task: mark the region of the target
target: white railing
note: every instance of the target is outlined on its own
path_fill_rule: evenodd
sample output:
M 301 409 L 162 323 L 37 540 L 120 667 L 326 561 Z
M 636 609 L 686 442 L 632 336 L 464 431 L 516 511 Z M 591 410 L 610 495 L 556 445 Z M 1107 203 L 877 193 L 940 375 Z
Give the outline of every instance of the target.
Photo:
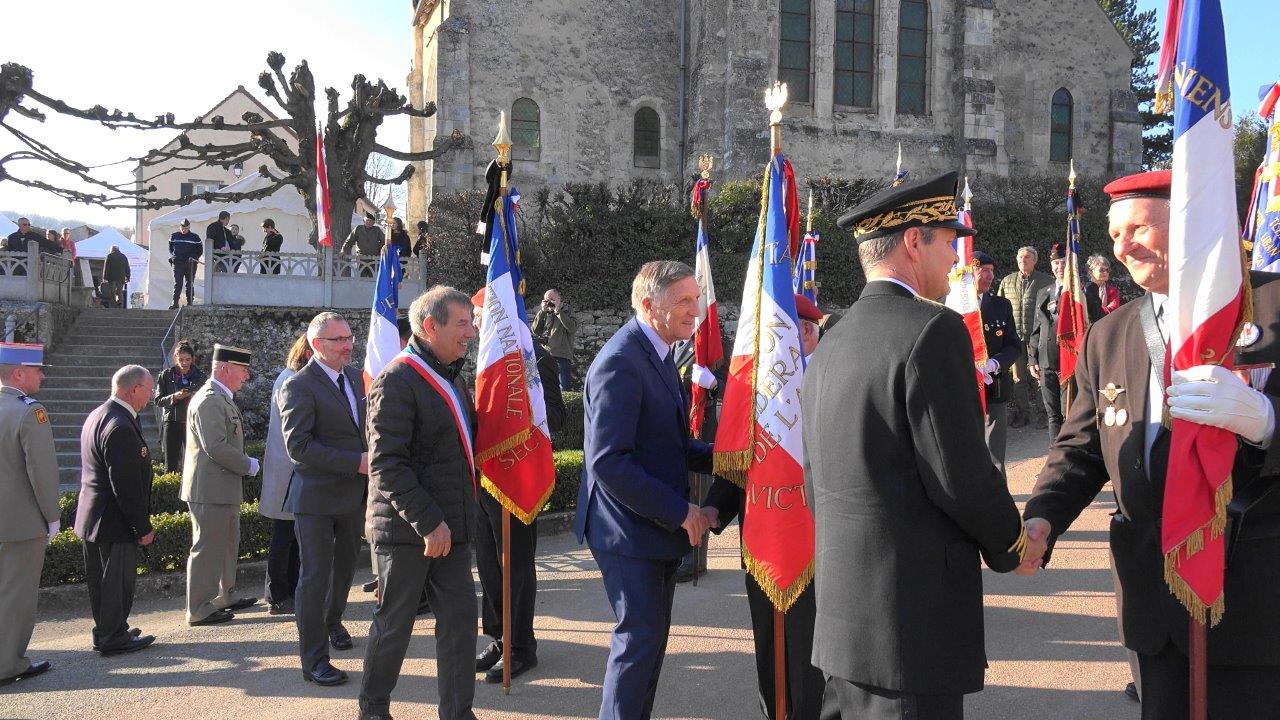
M 41 253 L 37 243 L 31 241 L 26 252 L 0 251 L 0 299 L 14 299 L 45 302 L 71 303 L 71 261 L 61 256 Z
M 205 304 L 353 308 L 370 307 L 375 290 L 379 256 L 340 255 L 331 247 L 316 253 L 274 253 L 259 251 L 213 251 L 206 245 L 204 265 Z M 402 298 L 415 296 L 424 290 L 424 267 L 422 258 L 402 259 L 403 277 L 400 290 Z

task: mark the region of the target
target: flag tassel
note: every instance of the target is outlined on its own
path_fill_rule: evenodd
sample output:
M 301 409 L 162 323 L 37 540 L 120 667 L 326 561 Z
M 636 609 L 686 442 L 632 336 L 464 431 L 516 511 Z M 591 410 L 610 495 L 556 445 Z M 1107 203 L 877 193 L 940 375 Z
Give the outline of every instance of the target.
M 507 511 L 527 525 L 531 524 L 537 516 L 539 511 L 546 505 L 554 491 L 555 483 L 550 484 L 541 497 L 534 505 L 535 511 L 527 512 L 523 510 L 491 480 L 487 476 L 481 475 L 481 486 Z
M 813 580 L 816 565 L 812 559 L 797 577 L 784 588 L 779 586 L 769 574 L 765 565 L 754 556 L 747 545 L 743 544 L 742 548 L 743 560 L 747 570 L 776 609 L 784 613 L 788 611 L 797 600 L 809 582 Z
M 1214 626 L 1221 620 L 1225 607 L 1225 596 L 1221 592 L 1212 604 L 1205 604 L 1186 581 L 1177 572 L 1178 565 L 1183 558 L 1189 558 L 1204 550 L 1206 531 L 1211 540 L 1220 537 L 1225 530 L 1227 518 L 1226 510 L 1233 496 L 1233 485 L 1229 477 L 1227 482 L 1216 489 L 1214 497 L 1215 513 L 1210 522 L 1194 531 L 1182 542 L 1172 548 L 1164 557 L 1164 578 L 1172 593 L 1197 622 Z
M 475 455 L 475 461 L 477 464 L 485 462 L 511 450 L 528 441 L 532 435 L 532 428 L 525 428 L 514 435 L 489 447 Z

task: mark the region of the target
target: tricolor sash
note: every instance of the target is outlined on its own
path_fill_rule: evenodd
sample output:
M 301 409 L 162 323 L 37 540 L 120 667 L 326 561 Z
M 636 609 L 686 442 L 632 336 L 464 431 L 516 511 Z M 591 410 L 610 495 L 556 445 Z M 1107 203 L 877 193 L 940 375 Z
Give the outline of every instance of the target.
M 472 436 L 464 406 L 453 384 L 436 371 L 408 345 L 392 362 L 403 361 L 410 365 L 446 402 L 451 411 L 460 442 L 464 449 L 468 461 L 474 492 L 476 475 Z

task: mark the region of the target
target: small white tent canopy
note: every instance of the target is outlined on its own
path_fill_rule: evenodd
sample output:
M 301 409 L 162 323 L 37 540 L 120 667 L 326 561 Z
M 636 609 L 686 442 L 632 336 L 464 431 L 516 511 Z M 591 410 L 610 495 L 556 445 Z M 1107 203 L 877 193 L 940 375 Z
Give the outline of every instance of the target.
M 0 237 L 5 237 L 18 230 L 16 223 L 3 214 L 0 214 Z
M 146 280 L 149 261 L 148 250 L 134 243 L 114 228 L 106 227 L 94 235 L 76 243 L 77 258 L 104 259 L 114 244 L 128 259 L 130 267 L 130 281 L 127 289 L 130 295 L 143 289 Z
M 246 238 L 244 251 L 258 251 L 262 249 L 262 221 L 269 218 L 274 220 L 277 229 L 284 237 L 281 253 L 315 252 L 308 242 L 313 223 L 301 196 L 293 186 L 285 185 L 267 197 L 233 203 L 212 203 L 197 201 L 175 209 L 150 221 L 150 272 L 147 282 L 147 308 L 167 308 L 172 301 L 173 283 L 172 266 L 169 262 L 168 237 L 178 231 L 183 218 L 191 222 L 191 231 L 204 241 L 205 229 L 224 210 L 231 214 L 231 223 L 239 226 L 240 234 Z M 255 172 L 224 188 L 222 192 L 247 192 L 268 186 L 273 181 Z M 202 264 L 196 274 L 195 292 L 197 303 L 203 299 L 203 278 L 205 269 Z

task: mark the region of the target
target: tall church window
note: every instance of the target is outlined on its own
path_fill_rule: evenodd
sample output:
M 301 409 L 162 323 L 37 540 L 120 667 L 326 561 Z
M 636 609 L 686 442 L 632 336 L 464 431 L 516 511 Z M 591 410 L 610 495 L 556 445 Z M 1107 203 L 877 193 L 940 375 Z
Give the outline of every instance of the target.
M 1050 160 L 1056 162 L 1068 162 L 1072 155 L 1073 100 L 1069 91 L 1064 88 L 1059 88 L 1053 95 L 1051 107 L 1050 142 Z
M 513 104 L 511 114 L 511 134 L 513 145 L 512 159 L 536 161 L 540 159 L 541 140 L 540 135 L 540 110 L 536 102 L 528 98 L 519 98 Z
M 900 7 L 897 91 L 897 113 L 921 115 L 926 114 L 928 8 L 926 0 L 902 0 Z
M 633 163 L 635 167 L 648 168 L 660 168 L 661 136 L 660 120 L 656 111 L 649 107 L 641 107 L 636 112 L 634 117 L 633 140 Z
M 872 98 L 874 63 L 874 0 L 836 0 L 835 68 L 834 73 L 834 104 L 844 106 L 867 107 L 872 106 Z
M 791 102 L 806 103 L 811 102 L 811 54 L 812 0 L 781 0 L 781 23 L 778 80 L 788 85 L 788 97 Z

